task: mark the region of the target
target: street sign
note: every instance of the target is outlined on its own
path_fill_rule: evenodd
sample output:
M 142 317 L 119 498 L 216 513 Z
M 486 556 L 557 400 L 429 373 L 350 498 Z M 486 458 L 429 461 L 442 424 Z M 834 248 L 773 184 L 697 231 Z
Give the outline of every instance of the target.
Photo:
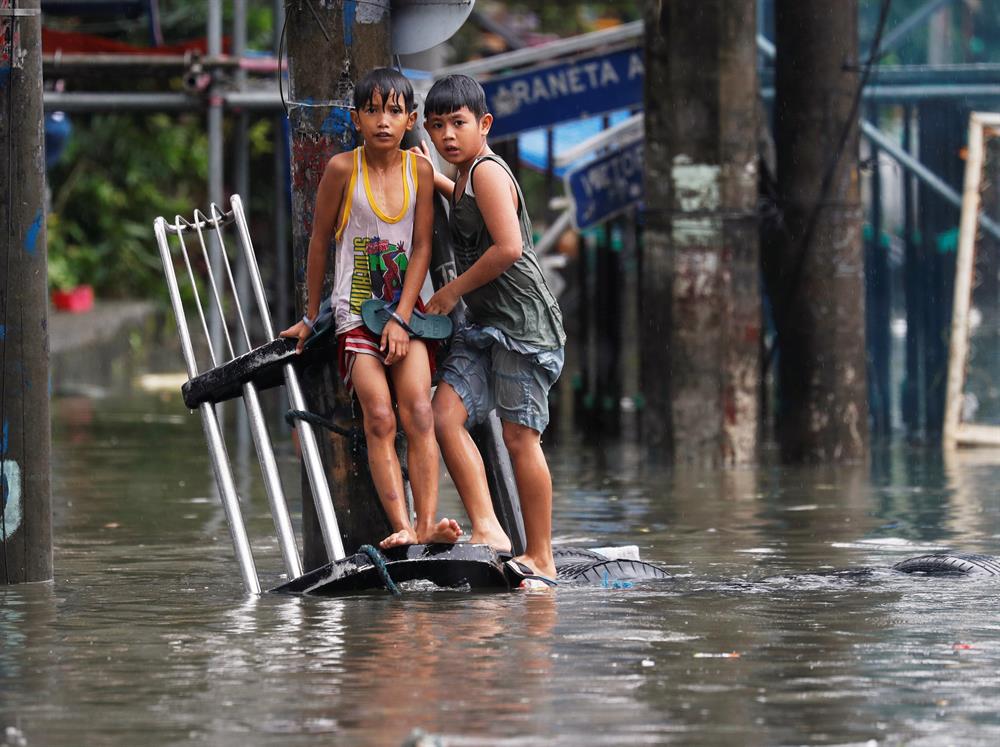
M 641 106 L 643 94 L 643 50 L 639 45 L 608 53 L 595 54 L 515 73 L 482 82 L 489 108 L 495 118 L 490 137 L 497 138 L 582 117 L 633 107 Z
M 572 169 L 566 175 L 566 192 L 572 196 L 575 207 L 573 213 L 574 223 L 579 230 L 604 222 L 641 201 L 643 192 L 643 159 L 644 141 L 639 139 Z

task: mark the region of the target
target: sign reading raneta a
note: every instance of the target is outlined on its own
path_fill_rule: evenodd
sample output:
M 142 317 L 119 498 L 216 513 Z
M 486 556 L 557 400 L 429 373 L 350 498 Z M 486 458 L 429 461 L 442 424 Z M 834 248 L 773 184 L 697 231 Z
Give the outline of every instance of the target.
M 643 194 L 643 161 L 644 141 L 640 139 L 625 145 L 586 163 L 572 168 L 565 176 L 567 192 L 572 195 L 574 205 L 573 218 L 577 229 L 583 229 L 603 222 L 640 202 Z
M 642 105 L 644 71 L 642 47 L 632 47 L 612 52 L 592 55 L 491 79 L 483 82 L 488 105 L 494 117 L 490 137 L 497 138 L 578 118 Z

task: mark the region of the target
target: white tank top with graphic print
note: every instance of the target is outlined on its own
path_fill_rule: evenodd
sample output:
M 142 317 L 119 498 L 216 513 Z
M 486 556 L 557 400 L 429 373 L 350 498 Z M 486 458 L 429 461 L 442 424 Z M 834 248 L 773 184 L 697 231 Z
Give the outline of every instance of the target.
M 411 251 L 417 188 L 418 184 L 416 155 L 408 151 L 399 151 L 402 167 L 403 191 L 403 205 L 398 215 L 390 216 L 384 213 L 372 194 L 363 146 L 354 150 L 355 165 L 348 188 L 343 214 L 336 233 L 335 276 L 332 297 L 337 335 L 342 334 L 363 324 L 360 313 L 362 302 L 372 298 L 398 301 Z

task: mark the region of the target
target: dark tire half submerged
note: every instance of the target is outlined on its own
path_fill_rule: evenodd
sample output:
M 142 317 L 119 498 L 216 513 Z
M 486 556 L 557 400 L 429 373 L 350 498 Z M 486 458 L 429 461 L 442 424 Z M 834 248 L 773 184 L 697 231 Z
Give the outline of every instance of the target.
M 585 584 L 599 586 L 613 586 L 617 583 L 653 580 L 666 580 L 672 578 L 670 574 L 655 565 L 641 561 L 625 560 L 605 560 L 597 562 L 591 559 L 579 563 L 563 565 L 558 568 L 557 579 L 562 583 Z
M 1000 559 L 994 556 L 974 554 L 930 554 L 908 559 L 894 565 L 892 569 L 905 573 L 916 573 L 939 576 L 946 575 L 977 575 L 1000 576 Z
M 609 559 L 598 553 L 588 549 L 575 547 L 555 546 L 552 551 L 555 564 L 558 569 L 564 566 L 586 563 L 596 563 L 606 561 Z

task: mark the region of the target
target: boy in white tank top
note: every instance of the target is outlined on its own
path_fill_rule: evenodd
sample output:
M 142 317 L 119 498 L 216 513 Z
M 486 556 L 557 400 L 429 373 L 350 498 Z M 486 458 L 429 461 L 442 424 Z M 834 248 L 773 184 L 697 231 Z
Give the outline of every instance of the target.
M 428 162 L 400 149 L 403 134 L 414 125 L 416 114 L 412 85 L 402 74 L 386 67 L 368 72 L 355 86 L 352 120 L 366 143 L 353 151 L 336 155 L 328 162 L 318 188 L 307 261 L 307 301 L 305 318 L 280 334 L 297 339 L 299 351 L 311 333 L 320 305 L 331 236 L 335 238 L 335 280 L 332 294 L 341 377 L 357 397 L 363 412 L 369 464 L 374 484 L 394 532 L 379 544 L 384 548 L 407 544 L 457 541 L 462 531 L 454 520 L 436 520 L 439 462 L 430 397 L 433 358 L 423 340 L 410 337 L 400 325 L 390 319 L 379 338 L 369 332 L 361 319 L 361 304 L 372 297 L 397 302 L 396 313 L 408 323 L 413 311 L 423 309 L 419 296 L 430 262 L 433 213 L 433 170 Z M 396 417 L 393 407 L 393 392 L 408 445 L 409 474 L 417 523 L 411 526 L 395 447 Z

